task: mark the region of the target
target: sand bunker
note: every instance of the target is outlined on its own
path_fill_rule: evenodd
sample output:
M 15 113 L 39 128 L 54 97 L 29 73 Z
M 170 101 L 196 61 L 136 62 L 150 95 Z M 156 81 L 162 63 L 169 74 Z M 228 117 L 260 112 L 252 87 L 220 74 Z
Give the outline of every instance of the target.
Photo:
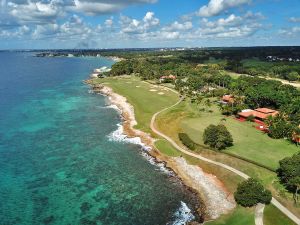
M 157 92 L 157 90 L 155 89 L 150 89 L 151 92 Z
M 164 92 L 160 92 L 157 94 L 161 95 L 164 95 Z
M 141 86 L 136 86 L 136 88 L 139 88 Z

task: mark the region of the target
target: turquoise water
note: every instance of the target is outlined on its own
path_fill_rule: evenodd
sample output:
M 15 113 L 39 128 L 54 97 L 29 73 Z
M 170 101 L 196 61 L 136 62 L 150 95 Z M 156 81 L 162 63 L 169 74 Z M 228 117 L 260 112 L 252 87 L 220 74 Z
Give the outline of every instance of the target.
M 0 57 L 0 213 L 0 224 L 6 225 L 17 224 L 27 225 L 38 224 L 74 225 L 79 224 L 91 225 L 95 224 L 138 225 L 143 224 L 147 225 L 174 224 L 187 215 L 180 215 L 180 209 L 186 206 L 181 202 L 192 203 L 194 198 L 175 177 L 171 176 L 152 163 L 144 156 L 140 146 L 128 143 L 109 140 L 109 134 L 117 130 L 120 119 L 118 112 L 106 106 L 106 97 L 89 93 L 89 88 L 81 82 L 93 68 L 112 65 L 111 61 L 100 58 L 41 58 L 33 57 L 31 53 L 1 52 Z

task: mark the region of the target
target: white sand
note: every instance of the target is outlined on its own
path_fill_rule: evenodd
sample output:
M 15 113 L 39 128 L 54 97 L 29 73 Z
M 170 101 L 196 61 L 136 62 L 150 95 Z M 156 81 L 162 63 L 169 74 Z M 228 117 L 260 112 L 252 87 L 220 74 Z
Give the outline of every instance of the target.
M 150 89 L 149 91 L 153 92 L 157 92 L 157 90 L 155 89 Z

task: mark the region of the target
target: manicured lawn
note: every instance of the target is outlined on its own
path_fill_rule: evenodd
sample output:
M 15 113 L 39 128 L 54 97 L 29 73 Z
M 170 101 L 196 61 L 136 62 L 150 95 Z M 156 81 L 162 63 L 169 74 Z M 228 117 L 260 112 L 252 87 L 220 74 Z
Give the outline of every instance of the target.
M 257 124 L 248 122 L 241 122 L 236 120 L 232 117 L 226 117 L 222 116 L 217 107 L 212 107 L 213 113 L 205 112 L 201 112 L 199 116 L 195 118 L 187 118 L 182 121 L 181 124 L 183 131 L 189 135 L 193 141 L 201 145 L 204 145 L 202 137 L 205 128 L 211 124 L 216 124 L 223 123 L 228 129 L 233 136 L 234 146 L 224 150 L 230 153 L 246 158 L 275 169 L 279 166 L 278 161 L 299 151 L 300 149 L 293 144 L 283 139 L 277 140 L 272 139 L 266 134 L 254 128 Z
M 185 101 L 173 108 L 159 115 L 157 119 L 156 125 L 162 132 L 166 134 L 174 140 L 180 145 L 182 145 L 178 137 L 178 132 L 188 132 L 190 137 L 196 142 L 202 141 L 202 134 L 199 133 L 199 129 L 191 129 L 194 127 L 199 127 L 199 123 L 207 123 L 209 126 L 209 121 L 212 117 L 217 124 L 223 118 L 220 113 L 218 114 L 218 107 L 212 107 L 213 113 L 205 112 L 200 112 L 198 108 L 195 104 L 190 104 L 189 101 Z M 207 147 L 200 147 L 195 150 L 203 156 L 219 162 L 222 162 L 240 170 L 244 172 L 252 177 L 260 179 L 272 192 L 273 196 L 277 196 L 278 200 L 296 214 L 300 216 L 300 208 L 294 206 L 293 201 L 292 194 L 287 192 L 283 186 L 279 182 L 276 173 L 270 171 L 245 161 L 217 151 L 209 150 Z M 218 167 L 186 157 L 190 163 L 194 163 L 200 165 L 206 172 L 214 174 L 220 179 L 231 192 L 235 191 L 238 183 L 242 181 L 242 179 L 227 171 Z M 248 129 L 258 133 L 254 133 L 259 136 L 263 135 L 250 124 L 248 124 Z M 194 121 L 190 123 L 188 128 L 184 127 L 186 121 Z M 242 125 L 247 125 L 231 119 L 232 121 Z M 241 126 L 239 133 L 243 132 L 243 128 Z M 206 120 L 201 116 L 206 115 Z M 265 154 L 268 159 L 270 154 Z M 203 130 L 207 126 L 203 126 Z M 269 141 L 273 141 L 272 139 L 268 140 Z
M 253 225 L 255 224 L 254 217 L 254 209 L 248 209 L 238 206 L 233 212 L 227 215 L 225 215 L 221 217 L 215 221 L 213 221 L 205 223 L 205 225 Z
M 158 139 L 155 143 L 155 147 L 162 153 L 168 156 L 173 157 L 177 157 L 181 155 L 182 153 L 180 152 L 176 149 L 167 141 L 163 139 L 159 140 Z
M 136 128 L 150 133 L 150 124 L 151 118 L 153 114 L 162 109 L 174 104 L 179 100 L 177 94 L 163 87 L 158 88 L 145 82 L 142 82 L 139 78 L 131 76 L 131 77 L 126 76 L 122 77 L 112 78 L 98 79 L 94 82 L 103 83 L 110 87 L 117 93 L 121 95 L 126 97 L 128 101 L 134 108 L 136 117 L 138 124 Z
M 269 205 L 265 207 L 264 214 L 264 225 L 295 225 L 295 223 L 288 218 L 275 207 L 273 205 Z

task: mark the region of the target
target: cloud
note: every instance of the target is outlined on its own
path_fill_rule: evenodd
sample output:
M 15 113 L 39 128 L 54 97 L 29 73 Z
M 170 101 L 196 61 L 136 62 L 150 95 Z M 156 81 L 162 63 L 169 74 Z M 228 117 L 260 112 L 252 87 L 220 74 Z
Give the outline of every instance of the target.
M 108 19 L 106 19 L 104 23 L 107 28 L 111 28 L 113 26 L 114 20 L 113 22 L 113 17 L 112 17 Z
M 225 10 L 243 5 L 248 4 L 252 1 L 250 0 L 210 0 L 208 4 L 204 6 L 201 7 L 198 12 L 197 15 L 203 17 L 209 17 L 218 15 L 225 11 Z
M 67 9 L 73 11 L 87 14 L 88 15 L 99 15 L 108 14 L 112 13 L 117 12 L 131 5 L 140 4 L 144 4 L 155 3 L 158 1 L 156 0 L 74 0 L 74 4 L 73 5 L 68 7 Z
M 6 8 L 11 16 L 15 18 L 19 23 L 24 24 L 33 23 L 38 24 L 49 23 L 53 22 L 56 18 L 64 14 L 60 3 L 58 0 L 52 0 L 47 2 L 46 3 L 38 1 L 39 2 L 26 1 L 21 4 L 18 2 L 20 4 L 14 3 L 17 1 L 13 2 L 8 2 Z
M 0 33 L 0 37 L 3 38 L 7 39 L 16 38 L 20 39 L 24 37 L 26 35 L 30 33 L 30 28 L 28 26 L 24 25 L 20 27 L 15 30 L 1 30 Z
M 182 31 L 191 30 L 193 27 L 193 25 L 191 21 L 188 21 L 180 23 L 181 22 L 176 21 L 174 22 L 168 26 L 164 27 L 163 30 L 166 31 Z
M 199 38 L 204 39 L 211 38 L 209 39 L 230 38 L 241 38 L 248 37 L 253 35 L 263 27 L 260 21 L 264 18 L 261 13 L 257 13 L 247 12 L 245 15 L 239 16 L 232 14 L 225 18 L 220 18 L 216 20 L 211 20 L 204 18 L 201 20 L 200 27 L 191 32 L 185 34 L 183 37 L 187 39 L 197 39 Z
M 300 21 L 300 17 L 291 17 L 290 16 L 289 21 L 295 23 L 299 23 Z
M 149 32 L 149 30 L 154 29 L 158 27 L 160 23 L 160 21 L 157 17 L 156 19 L 154 12 L 147 12 L 143 19 L 142 20 L 132 19 L 129 17 L 125 16 L 121 16 L 119 22 L 121 26 L 121 33 L 128 34 L 137 34 Z
M 296 27 L 286 28 L 279 30 L 279 34 L 285 36 L 295 37 L 299 35 L 300 35 L 300 27 L 298 26 L 294 26 Z

